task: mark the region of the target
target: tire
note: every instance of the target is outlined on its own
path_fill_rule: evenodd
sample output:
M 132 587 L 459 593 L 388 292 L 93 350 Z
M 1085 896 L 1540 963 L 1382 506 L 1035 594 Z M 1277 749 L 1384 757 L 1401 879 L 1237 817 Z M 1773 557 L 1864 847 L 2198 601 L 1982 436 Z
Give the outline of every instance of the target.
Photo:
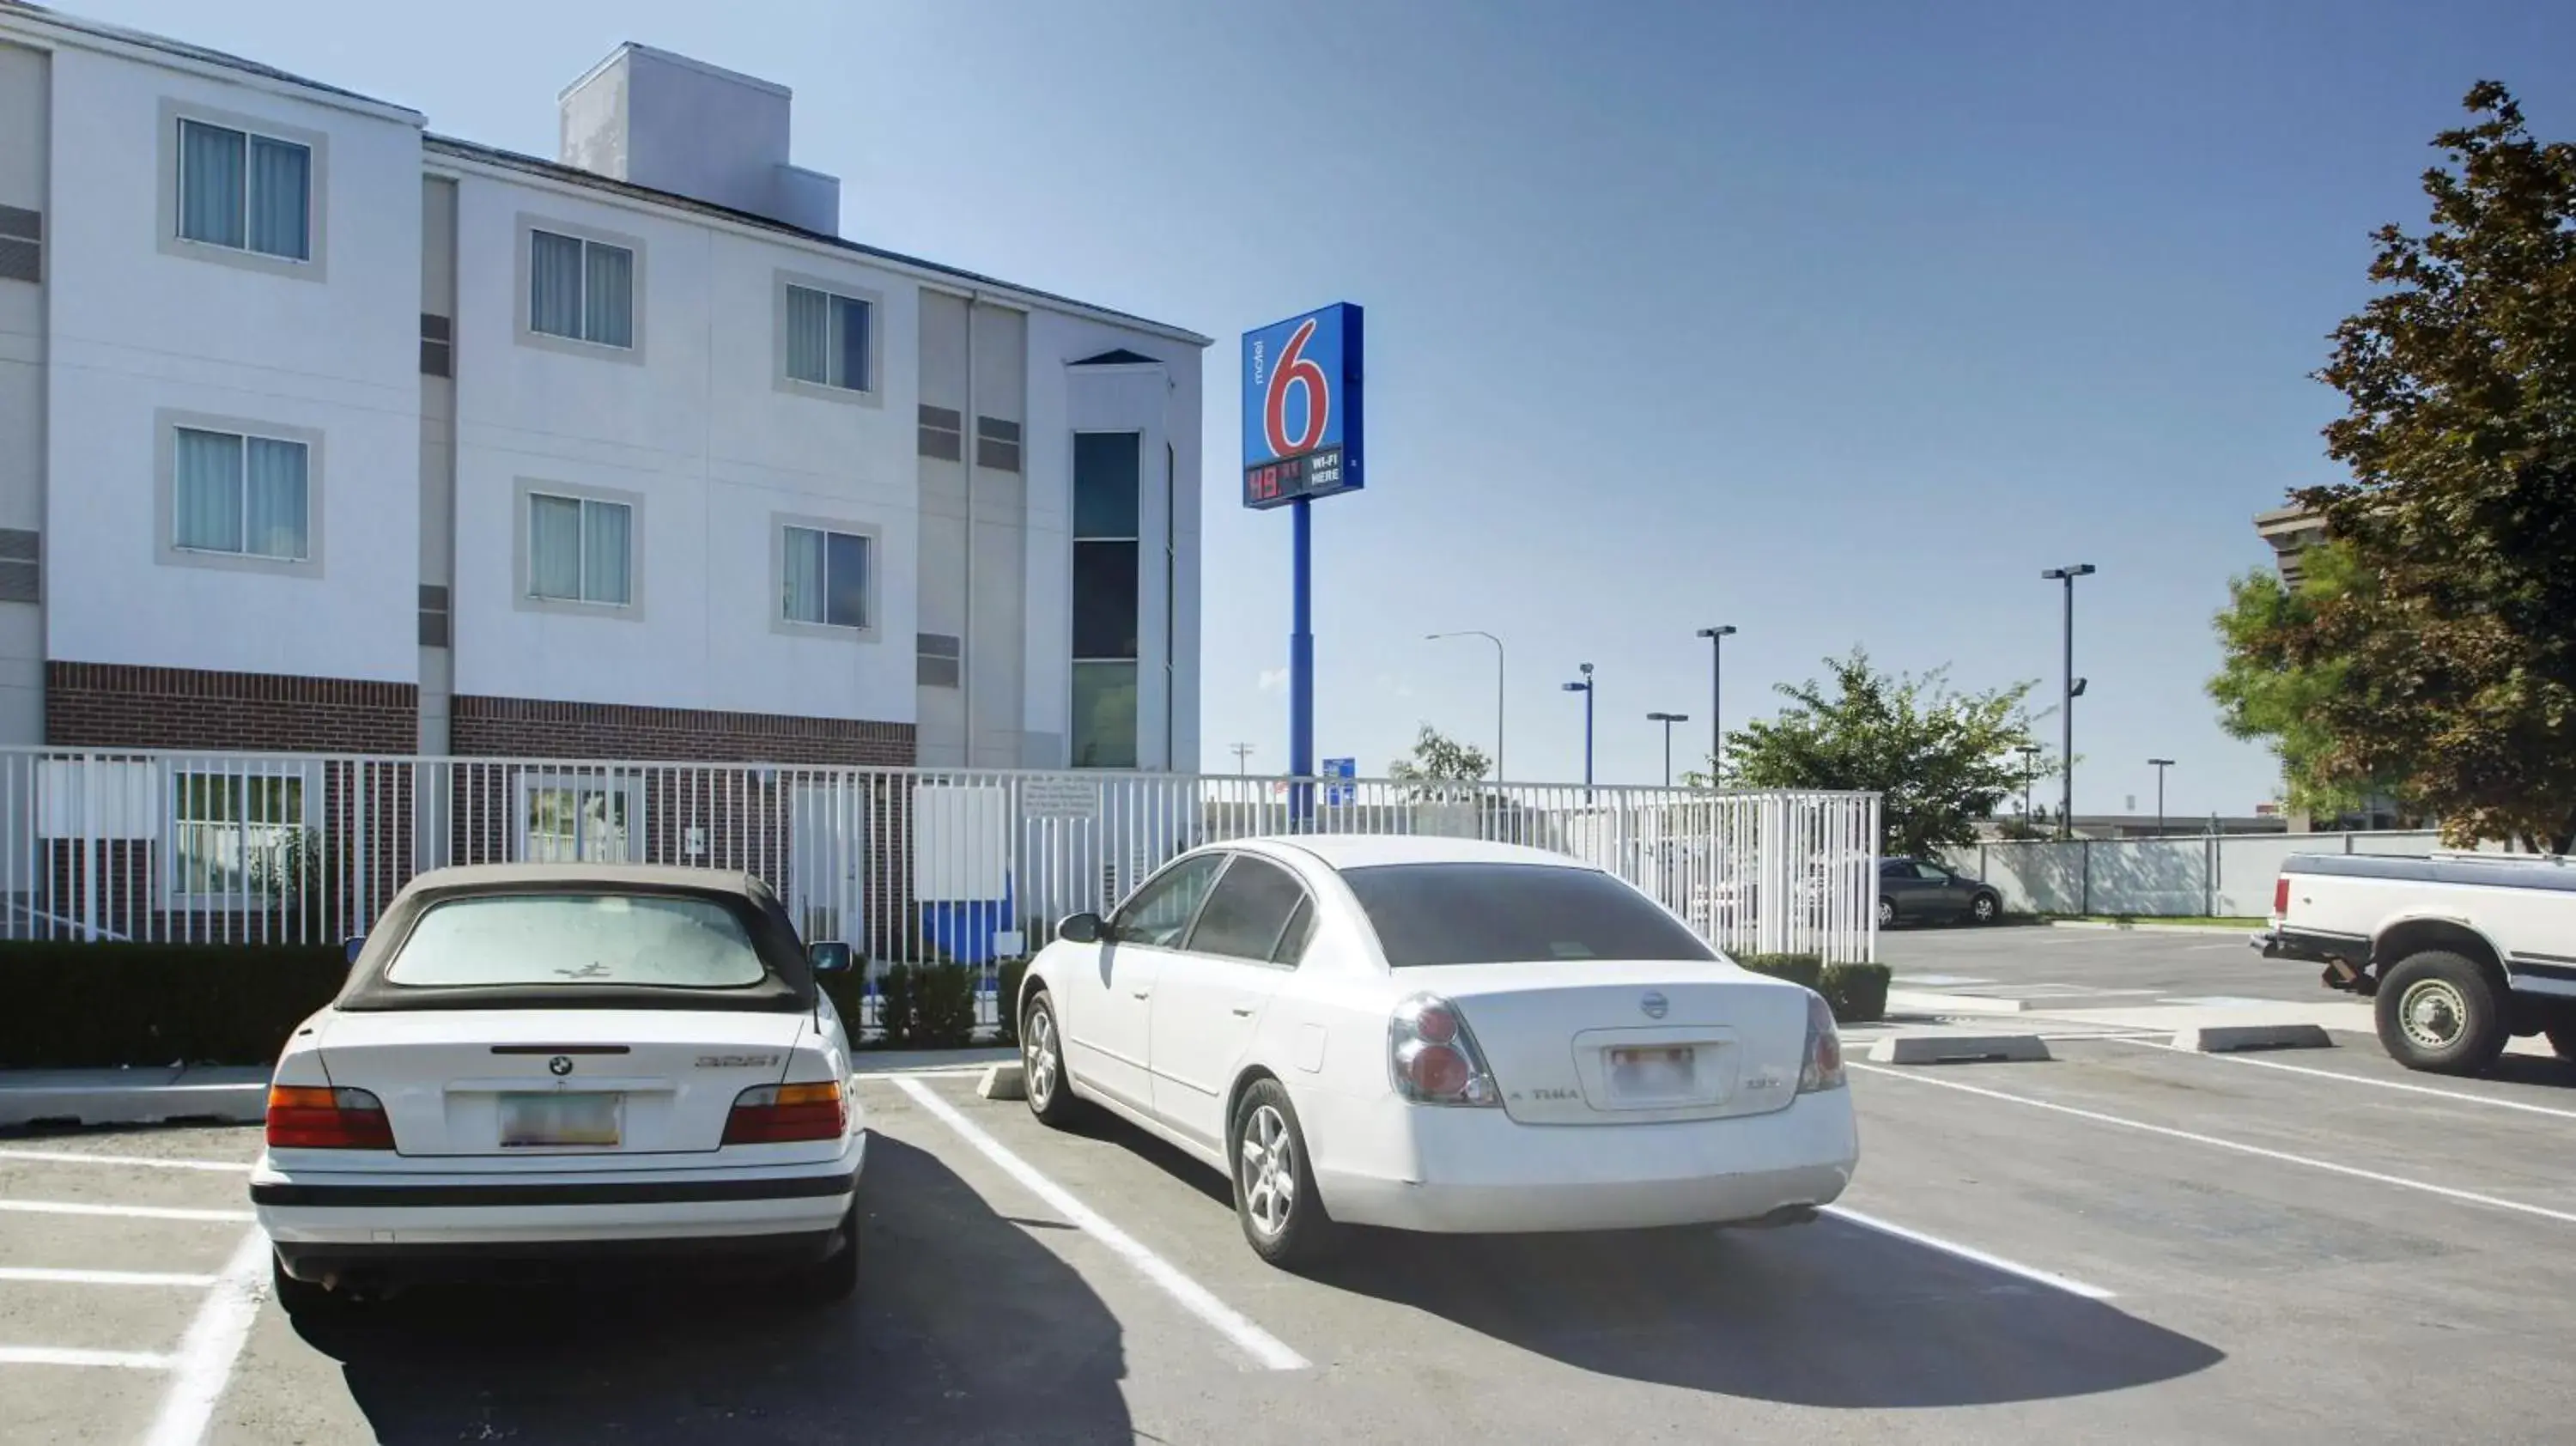
M 1042 988 L 1032 994 L 1023 1015 L 1020 1034 L 1024 1071 L 1024 1092 L 1030 1110 L 1039 1121 L 1053 1128 L 1068 1128 L 1082 1112 L 1063 1058 L 1061 1037 L 1050 996 Z
M 1892 901 L 1882 896 L 1878 901 L 1876 907 L 1876 918 L 1878 927 L 1883 928 L 1893 927 L 1896 922 L 1896 908 Z
M 1284 1087 L 1275 1080 L 1262 1078 L 1246 1090 L 1238 1102 L 1228 1135 L 1234 1202 L 1245 1240 L 1265 1262 L 1284 1269 L 1303 1270 L 1328 1257 L 1338 1243 L 1338 1231 L 1322 1207 L 1297 1117 Z
M 839 1237 L 838 1248 L 796 1280 L 795 1291 L 801 1303 L 810 1307 L 824 1307 L 846 1300 L 855 1292 L 859 1280 L 861 1256 L 857 1206 L 855 1201 L 836 1232 Z
M 2374 998 L 2377 1034 L 2389 1055 L 2410 1070 L 2469 1076 L 2486 1070 L 2502 1052 L 2509 1035 L 2508 1003 L 2490 975 L 2469 957 L 2447 950 L 2425 950 L 2408 955 L 2384 971 Z
M 2000 900 L 1995 894 L 1981 891 L 1972 897 L 1968 916 L 1972 923 L 1982 926 L 1995 924 L 2000 916 Z

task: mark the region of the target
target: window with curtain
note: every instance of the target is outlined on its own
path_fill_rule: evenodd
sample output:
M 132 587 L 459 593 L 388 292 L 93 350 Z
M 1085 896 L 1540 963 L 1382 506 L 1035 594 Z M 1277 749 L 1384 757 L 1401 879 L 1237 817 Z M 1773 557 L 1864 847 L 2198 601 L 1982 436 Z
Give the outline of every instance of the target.
M 302 442 L 181 427 L 175 430 L 172 484 L 173 546 L 188 550 L 297 561 L 308 557 L 309 515 L 309 448 Z
M 873 389 L 870 364 L 872 309 L 867 301 L 791 284 L 786 289 L 787 373 L 791 380 L 861 392 Z
M 1141 436 L 1136 433 L 1077 433 L 1074 439 L 1074 518 L 1072 611 L 1073 657 L 1070 725 L 1072 762 L 1076 767 L 1133 768 L 1138 765 L 1138 716 Z
M 858 629 L 869 627 L 870 539 L 866 536 L 791 525 L 784 529 L 784 560 L 782 584 L 782 617 L 789 622 Z
M 634 253 L 626 248 L 540 230 L 531 230 L 529 325 L 532 332 L 618 348 L 633 347 Z
M 550 494 L 531 494 L 528 524 L 529 596 L 537 599 L 622 606 L 631 604 L 632 510 L 627 504 Z
M 187 240 L 296 261 L 311 260 L 312 152 L 302 144 L 192 120 L 179 121 L 179 235 Z

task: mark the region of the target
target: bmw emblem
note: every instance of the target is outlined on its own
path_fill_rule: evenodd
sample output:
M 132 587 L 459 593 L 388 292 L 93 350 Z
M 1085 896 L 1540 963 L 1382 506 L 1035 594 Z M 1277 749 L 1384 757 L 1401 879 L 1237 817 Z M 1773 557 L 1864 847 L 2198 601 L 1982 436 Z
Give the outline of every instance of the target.
M 1649 991 L 1640 1001 L 1640 1009 L 1649 1019 L 1661 1019 L 1667 1014 L 1669 1006 L 1666 997 L 1659 992 Z
M 551 1074 L 559 1077 L 569 1075 L 574 1067 L 572 1058 L 558 1054 L 550 1059 L 547 1066 Z M 1660 1007 L 1656 1012 L 1660 1015 Z

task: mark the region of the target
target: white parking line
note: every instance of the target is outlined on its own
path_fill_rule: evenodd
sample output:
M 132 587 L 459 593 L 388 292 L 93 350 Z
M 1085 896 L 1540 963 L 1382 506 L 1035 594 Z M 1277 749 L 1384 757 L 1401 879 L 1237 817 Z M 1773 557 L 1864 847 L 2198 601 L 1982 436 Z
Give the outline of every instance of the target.
M 0 1199 L 0 1211 L 209 1222 L 244 1222 L 254 1218 L 251 1211 L 114 1205 L 68 1202 Z
M 1955 1242 L 1923 1233 L 1841 1206 L 1826 1206 L 1823 1213 L 1879 1233 L 1898 1238 L 1987 1267 L 2087 1299 L 2106 1300 L 2114 1298 L 2114 1292 L 2069 1277 L 2031 1267 Z
M 1056 1211 L 1068 1222 L 1096 1239 L 1268 1370 L 1308 1369 L 1310 1362 L 1074 1197 L 982 1130 L 916 1078 L 897 1077 L 889 1081 Z
M 150 1370 L 168 1369 L 173 1363 L 172 1357 L 150 1353 L 35 1347 L 0 1347 L 0 1364 L 49 1365 L 83 1367 L 105 1367 Z
M 0 1282 L 191 1288 L 203 1289 L 216 1284 L 217 1276 L 205 1274 L 66 1269 L 0 1267 Z
M 2234 1053 L 2209 1054 L 2176 1048 L 2165 1035 L 2102 1036 L 2189 1056 L 2431 1096 L 2460 1102 L 2576 1120 L 2576 1110 L 2549 1107 L 2520 1101 L 2493 1098 L 2400 1081 L 2373 1078 Z
M 2457 1201 L 2576 1225 L 2576 1214 L 2535 1205 L 2448 1187 L 2095 1111 L 1924 1075 L 1918 1072 L 1847 1062 L 1849 1069 L 2023 1105 L 2060 1114 L 2423 1193 Z
M 0 1163 L 15 1161 L 88 1164 L 230 1173 L 248 1173 L 255 1167 L 250 1163 L 112 1155 L 10 1148 L 0 1148 Z
M 263 1299 L 271 1249 L 264 1232 L 254 1229 L 244 1236 L 182 1338 L 172 1364 L 175 1376 L 144 1446 L 198 1446 L 232 1374 Z

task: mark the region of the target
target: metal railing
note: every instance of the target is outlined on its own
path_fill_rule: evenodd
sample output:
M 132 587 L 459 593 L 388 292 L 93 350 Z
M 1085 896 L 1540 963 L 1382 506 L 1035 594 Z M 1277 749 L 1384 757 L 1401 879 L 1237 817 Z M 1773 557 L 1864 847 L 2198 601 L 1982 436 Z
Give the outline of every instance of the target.
M 95 940 L 331 942 L 363 931 L 408 878 L 433 866 L 536 859 L 593 859 L 689 865 L 753 872 L 776 888 L 808 938 L 844 938 L 875 966 L 941 960 L 985 968 L 1043 946 L 1065 914 L 1107 910 L 1174 854 L 1206 842 L 1294 831 L 1287 780 L 1231 776 L 582 760 L 0 749 L 0 937 Z M 1728 952 L 1813 952 L 1835 961 L 1874 960 L 1876 795 L 1836 793 L 1708 793 L 1683 789 L 1322 780 L 1311 783 L 1312 832 L 1440 835 L 1519 843 L 1578 857 L 1637 883 Z

